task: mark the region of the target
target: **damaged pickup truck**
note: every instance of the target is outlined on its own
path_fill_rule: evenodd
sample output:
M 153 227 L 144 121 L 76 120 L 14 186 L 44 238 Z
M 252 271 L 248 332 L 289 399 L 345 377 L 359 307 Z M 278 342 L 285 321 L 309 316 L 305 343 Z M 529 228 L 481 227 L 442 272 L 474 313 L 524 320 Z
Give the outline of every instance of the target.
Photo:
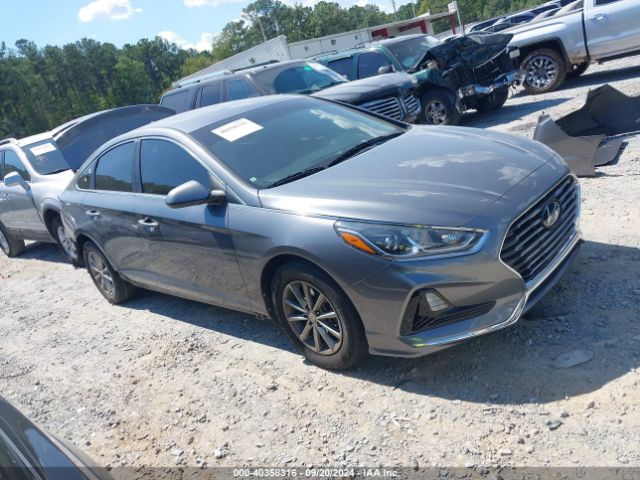
M 418 81 L 417 90 L 420 96 L 421 108 L 420 120 L 425 123 L 435 125 L 447 124 L 452 125 L 458 124 L 464 111 L 474 109 L 485 111 L 500 108 L 508 99 L 509 87 L 520 81 L 517 60 L 520 50 L 508 46 L 513 36 L 506 34 L 482 35 L 469 35 L 465 37 L 455 37 L 443 42 L 429 35 L 414 34 L 376 42 L 366 47 L 320 57 L 316 60 L 351 80 L 360 79 L 396 71 L 414 74 Z

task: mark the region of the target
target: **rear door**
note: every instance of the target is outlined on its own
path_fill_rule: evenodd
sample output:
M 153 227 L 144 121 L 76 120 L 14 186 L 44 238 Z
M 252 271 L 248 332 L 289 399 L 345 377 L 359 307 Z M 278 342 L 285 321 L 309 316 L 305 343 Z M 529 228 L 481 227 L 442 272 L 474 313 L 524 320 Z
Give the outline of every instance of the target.
M 212 189 L 214 185 L 210 171 L 182 146 L 167 139 L 151 138 L 140 141 L 140 164 L 141 194 L 138 201 L 138 231 L 140 236 L 145 239 L 143 276 L 140 280 L 162 291 L 203 301 L 242 308 L 248 304 L 244 285 L 236 258 L 232 233 L 228 228 L 227 206 L 201 205 L 175 209 L 169 208 L 165 202 L 166 194 L 174 188 L 190 180 L 195 180 Z
M 133 189 L 134 165 L 136 142 L 131 141 L 118 145 L 104 153 L 87 171 L 83 172 L 76 186 L 85 192 L 82 202 L 83 213 L 78 217 L 82 219 L 76 229 L 85 232 L 98 244 L 116 270 L 126 275 L 141 268 L 141 256 L 144 245 L 138 234 L 136 207 L 136 195 Z M 82 188 L 88 184 L 88 189 Z
M 3 156 L 0 183 L 0 220 L 6 228 L 18 232 L 28 238 L 32 235 L 39 237 L 46 234 L 46 229 L 35 207 L 32 196 L 32 192 L 20 186 L 7 187 L 4 183 L 4 177 L 10 173 L 17 172 L 30 186 L 31 176 L 25 162 L 14 149 L 8 148 L 3 151 Z
M 640 50 L 640 1 L 636 0 L 586 0 L 585 25 L 588 49 L 592 58 L 599 59 L 634 51 Z

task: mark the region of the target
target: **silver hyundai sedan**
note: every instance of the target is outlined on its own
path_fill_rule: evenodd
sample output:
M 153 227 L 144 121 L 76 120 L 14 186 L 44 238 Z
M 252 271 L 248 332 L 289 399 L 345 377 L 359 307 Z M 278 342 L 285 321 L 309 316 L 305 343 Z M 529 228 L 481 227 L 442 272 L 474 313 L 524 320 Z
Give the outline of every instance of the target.
M 433 353 L 466 339 L 510 326 L 554 285 L 567 268 L 578 248 L 579 184 L 562 159 L 542 144 L 515 136 L 465 128 L 411 126 L 330 101 L 298 96 L 272 96 L 218 105 L 177 115 L 124 134 L 102 146 L 83 166 L 62 196 L 64 225 L 77 247 L 98 290 L 112 303 L 121 303 L 142 287 L 275 319 L 308 360 L 324 368 L 350 368 L 368 353 L 412 357 Z

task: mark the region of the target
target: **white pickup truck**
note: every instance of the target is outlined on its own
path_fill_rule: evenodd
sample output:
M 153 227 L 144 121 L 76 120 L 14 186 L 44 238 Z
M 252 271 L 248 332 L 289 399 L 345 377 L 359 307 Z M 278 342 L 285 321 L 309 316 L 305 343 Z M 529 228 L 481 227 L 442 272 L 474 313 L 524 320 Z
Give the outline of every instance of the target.
M 577 76 L 585 72 L 590 63 L 604 61 L 640 53 L 640 0 L 578 0 L 562 8 L 545 18 L 535 19 L 529 23 L 504 31 L 515 35 L 509 46 L 519 47 L 522 59 L 521 66 L 524 75 L 523 85 L 526 91 L 535 94 L 552 91 L 559 87 L 568 76 Z

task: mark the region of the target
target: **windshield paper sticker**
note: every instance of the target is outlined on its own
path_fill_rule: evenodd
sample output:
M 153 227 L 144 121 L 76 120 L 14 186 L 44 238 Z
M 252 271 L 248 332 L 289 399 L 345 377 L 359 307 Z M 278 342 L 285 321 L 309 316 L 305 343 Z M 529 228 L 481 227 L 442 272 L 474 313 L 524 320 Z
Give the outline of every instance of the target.
M 51 143 L 46 143 L 29 149 L 34 156 L 38 156 L 46 154 L 52 152 L 56 150 L 56 147 Z
M 235 141 L 257 131 L 263 129 L 263 127 L 245 118 L 241 118 L 213 130 L 211 132 L 230 142 Z

